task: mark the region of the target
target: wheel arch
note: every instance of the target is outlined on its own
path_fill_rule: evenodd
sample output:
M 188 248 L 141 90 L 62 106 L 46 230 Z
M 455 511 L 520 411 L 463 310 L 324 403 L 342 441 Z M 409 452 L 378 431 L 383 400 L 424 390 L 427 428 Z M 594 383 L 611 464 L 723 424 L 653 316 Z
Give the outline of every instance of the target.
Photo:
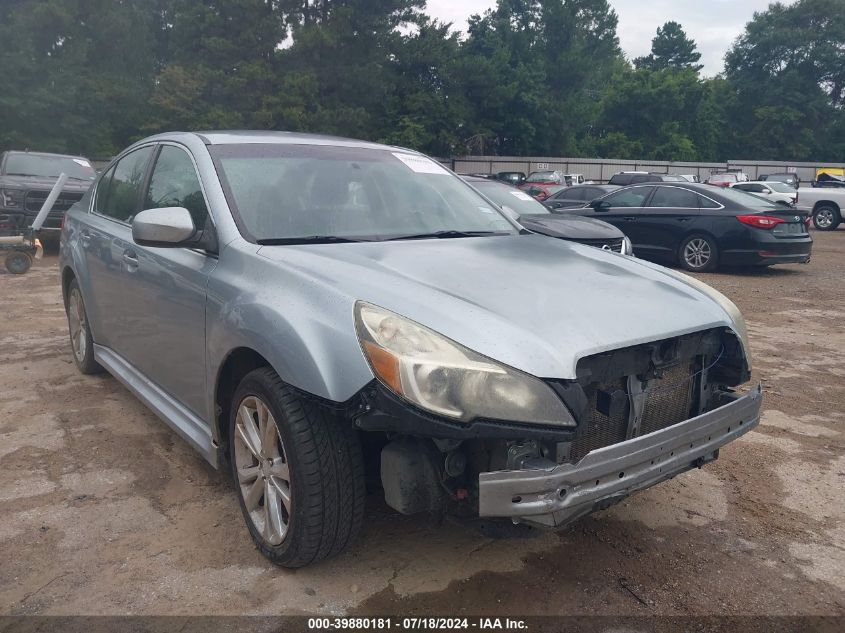
M 841 207 L 835 201 L 831 200 L 820 200 L 815 203 L 813 209 L 814 214 L 820 207 L 829 206 L 835 209 L 839 214 L 841 219 L 842 214 L 841 211 Z
M 63 302 L 65 308 L 67 310 L 68 294 L 70 283 L 76 278 L 76 274 L 70 265 L 65 265 L 62 270 L 61 277 L 61 282 Z
M 226 449 L 228 416 L 231 406 L 231 401 L 240 382 L 250 372 L 263 367 L 268 367 L 276 371 L 272 364 L 260 353 L 250 347 L 242 346 L 231 350 L 226 356 L 216 372 L 214 386 L 214 403 L 212 435 L 215 442 L 220 449 L 219 453 L 225 460 L 229 454 Z

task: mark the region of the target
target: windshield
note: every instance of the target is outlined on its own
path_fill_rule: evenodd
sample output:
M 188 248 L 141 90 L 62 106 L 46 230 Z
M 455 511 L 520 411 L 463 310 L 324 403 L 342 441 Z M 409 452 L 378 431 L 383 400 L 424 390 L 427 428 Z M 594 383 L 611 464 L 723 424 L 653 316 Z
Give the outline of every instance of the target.
M 532 172 L 525 181 L 531 183 L 544 182 L 560 182 L 560 179 L 556 172 L 552 171 L 540 171 L 536 172 Z
M 775 181 L 769 181 L 765 184 L 774 191 L 781 193 L 795 193 L 795 188 L 783 182 Z
M 503 208 L 508 208 L 521 216 L 525 215 L 548 214 L 551 213 L 544 205 L 538 202 L 525 192 L 506 185 L 492 182 L 475 182 L 470 183 L 499 206 Z
M 768 211 L 775 209 L 782 209 L 783 207 L 764 198 L 735 188 L 726 188 L 714 193 L 715 195 L 724 199 L 733 204 L 749 209 Z
M 212 145 L 211 150 L 230 206 L 242 231 L 257 242 L 290 241 L 314 241 L 318 238 L 334 237 L 352 241 L 372 241 L 418 237 L 461 237 L 455 233 L 484 234 L 514 234 L 518 231 L 498 210 L 493 208 L 464 182 L 431 159 L 407 152 L 364 148 L 284 144 Z
M 96 173 L 87 159 L 58 156 L 49 156 L 33 154 L 22 154 L 12 153 L 7 156 L 5 167 L 5 174 L 12 175 L 53 178 L 58 178 L 62 172 L 67 174 L 69 178 L 90 181 L 95 179 Z

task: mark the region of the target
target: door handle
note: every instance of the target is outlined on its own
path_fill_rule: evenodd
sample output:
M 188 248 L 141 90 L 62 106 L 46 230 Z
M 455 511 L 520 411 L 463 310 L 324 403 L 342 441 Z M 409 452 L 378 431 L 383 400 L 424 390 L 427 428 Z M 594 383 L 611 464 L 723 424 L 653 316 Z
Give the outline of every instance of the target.
M 122 257 L 123 261 L 127 266 L 128 270 L 133 270 L 137 268 L 139 263 L 137 256 L 133 251 L 125 251 Z
M 82 231 L 80 234 L 80 240 L 84 246 L 88 247 L 86 246 L 90 245 L 91 240 L 91 236 L 89 232 L 87 231 Z
M 635 216 L 627 216 L 629 217 L 624 217 L 624 220 L 633 222 L 637 221 L 637 217 Z
M 691 221 L 691 218 L 687 217 L 680 217 L 675 219 L 678 221 L 681 222 L 687 222 Z

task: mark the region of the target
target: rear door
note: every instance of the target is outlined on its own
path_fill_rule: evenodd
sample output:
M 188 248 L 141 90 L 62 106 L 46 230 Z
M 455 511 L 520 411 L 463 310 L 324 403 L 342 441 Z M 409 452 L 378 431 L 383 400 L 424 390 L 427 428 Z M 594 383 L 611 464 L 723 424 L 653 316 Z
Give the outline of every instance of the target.
M 131 243 L 131 228 L 129 223 L 138 209 L 141 188 L 153 150 L 151 145 L 134 150 L 121 158 L 98 183 L 91 212 L 83 218 L 79 231 L 79 238 L 84 255 L 86 272 L 82 277 L 84 298 L 95 341 L 124 355 L 126 351 L 121 334 L 124 330 L 127 316 L 124 287 L 124 253 Z
M 685 236 L 701 228 L 699 201 L 698 194 L 685 188 L 668 184 L 655 186 L 655 190 L 637 221 L 637 232 L 639 243 L 635 241 L 635 246 L 645 255 L 662 259 L 674 260 L 681 243 Z
M 198 249 L 184 248 L 156 248 L 137 245 L 132 241 L 125 255 L 131 263 L 124 268 L 127 310 L 127 318 L 123 336 L 127 360 L 160 387 L 203 419 L 210 419 L 205 396 L 205 312 L 208 277 L 217 264 L 217 256 Z M 141 208 L 184 207 L 190 211 L 195 225 L 199 230 L 214 230 L 202 185 L 193 158 L 184 147 L 174 144 L 161 144 L 147 184 L 144 188 Z

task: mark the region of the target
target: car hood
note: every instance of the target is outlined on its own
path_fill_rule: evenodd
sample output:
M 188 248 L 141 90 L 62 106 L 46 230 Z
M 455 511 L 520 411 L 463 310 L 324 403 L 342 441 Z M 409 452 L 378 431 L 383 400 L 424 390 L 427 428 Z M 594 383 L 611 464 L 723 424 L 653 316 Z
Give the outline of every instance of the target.
M 578 216 L 571 216 L 548 214 L 537 214 L 535 215 L 522 215 L 518 221 L 521 225 L 534 232 L 553 237 L 568 239 L 594 239 L 598 240 L 607 239 L 620 239 L 625 236 L 621 230 L 604 221 Z
M 0 178 L 0 186 L 19 189 L 36 190 L 44 190 L 49 191 L 55 184 L 58 178 L 51 178 L 31 176 L 22 176 L 2 175 Z M 80 181 L 72 179 L 68 179 L 62 190 L 68 192 L 79 192 L 83 193 L 88 190 L 94 181 Z
M 257 253 L 281 266 L 280 279 L 294 273 L 312 288 L 309 292 L 333 292 L 332 309 L 348 315 L 348 323 L 331 323 L 332 330 L 343 329 L 354 338 L 352 311 L 356 299 L 379 305 L 422 324 L 482 354 L 533 375 L 546 378 L 575 378 L 578 359 L 597 353 L 720 326 L 739 329 L 721 304 L 673 272 L 623 256 L 567 241 L 532 234 L 495 237 L 296 246 L 263 246 Z

